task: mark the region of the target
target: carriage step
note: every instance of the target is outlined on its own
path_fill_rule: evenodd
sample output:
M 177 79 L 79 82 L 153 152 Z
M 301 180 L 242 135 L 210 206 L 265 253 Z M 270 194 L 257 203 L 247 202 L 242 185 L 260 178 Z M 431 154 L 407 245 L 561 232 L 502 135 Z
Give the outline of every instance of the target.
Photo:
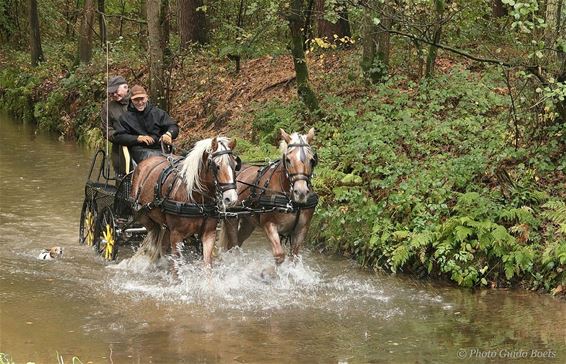
M 141 228 L 129 228 L 124 230 L 124 233 L 129 234 L 135 234 L 146 233 L 147 231 L 148 230 L 144 227 L 139 227 Z

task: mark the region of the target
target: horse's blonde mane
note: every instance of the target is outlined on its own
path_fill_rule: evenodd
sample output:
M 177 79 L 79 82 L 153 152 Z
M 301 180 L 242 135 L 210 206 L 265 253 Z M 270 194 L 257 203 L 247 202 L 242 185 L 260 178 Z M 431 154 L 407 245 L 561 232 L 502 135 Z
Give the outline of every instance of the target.
M 198 141 L 186 157 L 181 164 L 181 176 L 185 182 L 189 199 L 193 199 L 193 192 L 197 191 L 200 192 L 204 192 L 200 174 L 203 168 L 203 153 L 212 153 L 211 147 L 213 138 L 209 138 Z M 229 142 L 228 138 L 219 136 L 217 139 L 219 145 L 218 150 L 228 149 L 227 146 Z M 229 154 L 225 154 L 220 157 L 223 163 L 228 162 Z

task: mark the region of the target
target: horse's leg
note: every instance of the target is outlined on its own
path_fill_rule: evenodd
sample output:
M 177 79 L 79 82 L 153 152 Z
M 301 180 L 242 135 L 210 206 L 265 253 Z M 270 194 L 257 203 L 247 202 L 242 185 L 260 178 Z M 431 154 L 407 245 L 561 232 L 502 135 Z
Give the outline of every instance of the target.
M 181 254 L 179 249 L 179 245 L 181 244 L 184 237 L 182 233 L 178 230 L 172 230 L 169 235 L 169 241 L 171 249 L 171 254 L 175 257 L 180 258 Z
M 301 248 L 308 232 L 314 211 L 314 209 L 310 210 L 303 210 L 299 218 L 299 223 L 296 228 L 291 237 L 291 249 L 290 253 L 292 257 L 298 256 L 300 248 Z
M 291 250 L 290 252 L 291 258 L 298 256 L 300 248 L 301 248 L 305 238 L 308 228 L 305 226 L 301 226 L 303 227 L 298 228 L 291 237 Z
M 267 237 L 270 241 L 272 246 L 272 252 L 275 259 L 275 263 L 279 265 L 284 262 L 285 258 L 285 254 L 281 245 L 277 225 L 271 222 L 266 222 L 263 227 Z
M 203 259 L 206 266 L 211 267 L 212 265 L 212 253 L 216 237 L 216 231 L 217 219 L 208 218 L 203 222 L 205 225 L 204 230 L 202 237 L 203 249 Z
M 222 249 L 225 251 L 229 250 L 235 246 L 238 242 L 238 224 L 239 218 L 229 218 L 223 220 L 220 231 L 219 239 L 219 243 Z
M 160 227 L 157 243 L 160 249 L 162 257 L 163 256 L 165 256 L 167 252 L 167 248 L 169 240 L 169 230 L 164 227 Z
M 253 218 L 248 217 L 244 217 L 239 219 L 239 224 L 237 232 L 237 240 L 238 246 L 242 246 L 243 242 L 248 239 L 251 234 L 255 229 L 256 225 L 254 223 Z
M 171 255 L 173 258 L 169 264 L 169 269 L 171 273 L 174 280 L 179 281 L 178 266 L 178 260 L 181 256 L 179 249 L 179 244 L 181 244 L 184 237 L 178 230 L 171 230 L 168 235 L 169 235 L 169 241 L 171 248 Z

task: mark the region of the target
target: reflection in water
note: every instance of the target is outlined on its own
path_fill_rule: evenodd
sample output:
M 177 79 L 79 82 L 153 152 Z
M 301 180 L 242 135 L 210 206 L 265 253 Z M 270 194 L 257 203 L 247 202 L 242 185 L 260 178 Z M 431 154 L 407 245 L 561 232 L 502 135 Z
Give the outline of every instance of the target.
M 56 350 L 69 362 L 74 354 L 83 361 L 123 363 L 235 362 L 244 363 L 339 363 L 400 363 L 457 362 L 460 348 L 468 359 L 477 359 L 472 350 L 550 350 L 555 352 L 554 362 L 563 362 L 566 357 L 565 302 L 527 292 L 497 291 L 476 292 L 362 271 L 351 262 L 306 251 L 297 262 L 287 262 L 263 278 L 259 273 L 271 267 L 272 258 L 264 238 L 259 234 L 241 249 L 219 255 L 212 271 L 204 269 L 200 261 L 188 257 L 179 262 L 179 280 L 174 280 L 165 271 L 151 268 L 144 261 L 132 257 L 132 250 L 124 247 L 120 253 L 121 263 L 107 265 L 86 247 L 77 245 L 78 221 L 91 154 L 70 143 L 59 142 L 48 136 L 36 135 L 33 129 L 0 116 L 0 273 L 0 352 L 8 353 L 19 362 L 53 363 Z M 40 261 L 36 259 L 40 249 L 60 244 L 65 250 L 64 258 L 54 261 Z M 522 358 L 521 363 L 542 361 L 535 358 Z

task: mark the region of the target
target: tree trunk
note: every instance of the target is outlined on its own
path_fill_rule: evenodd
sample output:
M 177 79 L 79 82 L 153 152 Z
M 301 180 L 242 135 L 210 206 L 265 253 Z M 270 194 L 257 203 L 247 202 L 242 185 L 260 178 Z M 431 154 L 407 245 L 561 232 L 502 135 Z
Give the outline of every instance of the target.
M 237 26 L 236 42 L 239 42 L 238 38 L 239 39 L 241 35 L 243 25 L 244 9 L 244 0 L 240 0 L 240 3 L 238 13 L 237 22 L 236 26 Z M 236 54 L 229 54 L 227 55 L 229 59 L 234 60 L 236 64 L 236 68 L 235 70 L 237 74 L 240 72 L 241 66 L 241 56 L 240 51 L 237 51 Z
M 123 29 L 124 23 L 123 16 L 126 16 L 126 12 L 125 10 L 126 4 L 125 0 L 121 0 L 120 2 L 121 6 L 121 16 L 119 19 L 119 36 L 122 37 L 123 35 Z M 142 18 L 146 13 L 144 6 L 146 6 L 145 0 L 141 2 Z M 140 37 L 141 40 L 144 37 Z M 142 33 L 140 30 L 140 34 Z
M 147 10 L 148 38 L 148 45 L 150 60 L 150 96 L 154 103 L 166 111 L 166 101 L 164 89 L 164 61 L 162 43 L 162 36 L 160 27 L 161 11 L 161 0 L 147 0 L 146 5 Z
M 492 13 L 493 17 L 499 18 L 503 17 L 507 15 L 507 10 L 502 1 L 503 0 L 492 0 Z
M 3 43 L 10 43 L 14 40 L 16 44 L 23 39 L 28 40 L 22 36 L 20 28 L 20 23 L 19 19 L 21 7 L 17 0 L 8 1 L 4 1 L 4 5 L 0 1 L 0 19 L 2 19 L 2 22 L 0 22 L 0 41 Z
M 94 19 L 94 0 L 85 0 L 84 6 L 84 10 L 81 22 L 81 27 L 79 39 L 79 61 L 82 63 L 88 63 L 91 61 L 92 53 L 92 39 Z
M 107 39 L 106 22 L 103 14 L 105 14 L 105 1 L 103 0 L 98 0 L 99 22 L 99 30 L 101 45 L 104 47 L 106 44 Z
M 375 24 L 373 20 L 375 16 L 371 12 L 367 11 L 364 17 L 363 34 L 362 42 L 363 50 L 361 64 L 365 79 L 370 83 L 378 83 L 383 81 L 386 75 L 389 66 L 390 50 L 390 34 L 381 28 L 390 29 L 392 22 L 391 17 L 383 12 L 384 6 L 379 4 L 377 10 L 381 26 Z
M 30 0 L 29 4 L 30 8 L 29 10 L 30 24 L 31 62 L 33 67 L 37 66 L 39 62 L 44 61 L 43 51 L 41 46 L 40 31 L 39 17 L 37 5 L 37 0 Z
M 308 0 L 307 7 L 305 13 L 305 23 L 303 29 L 304 36 L 305 42 L 303 48 L 305 51 L 310 48 L 310 45 L 313 33 L 312 30 L 313 17 L 314 9 L 314 0 Z
M 161 45 L 164 50 L 165 54 L 169 55 L 170 51 L 169 47 L 170 23 L 169 0 L 161 0 L 160 18 L 161 38 Z
M 207 34 L 205 12 L 196 9 L 203 6 L 203 0 L 178 0 L 179 12 L 179 27 L 181 42 L 181 49 L 186 49 L 191 43 L 205 44 L 207 41 Z
M 560 82 L 566 83 L 566 50 L 563 50 L 558 53 L 559 70 L 557 78 L 557 81 Z M 566 124 L 566 98 L 565 100 L 559 101 L 556 106 L 559 117 L 562 123 Z
M 74 35 L 74 29 L 73 24 L 75 24 L 76 20 L 76 11 L 77 9 L 74 0 L 66 0 L 65 3 L 65 20 L 66 18 L 65 34 L 68 38 Z
M 558 33 L 560 26 L 560 15 L 563 0 L 547 0 L 546 5 L 545 20 L 547 26 L 545 30 L 545 37 L 546 47 L 554 48 L 554 43 L 556 40 L 559 33 Z
M 442 30 L 442 21 L 444 13 L 445 5 L 445 0 L 435 0 L 435 5 L 436 19 L 437 23 L 435 26 L 432 43 L 437 44 L 440 42 Z M 425 77 L 432 77 L 434 73 L 434 68 L 437 55 L 438 47 L 435 45 L 430 45 L 429 50 L 427 57 L 425 73 Z
M 291 37 L 291 49 L 296 75 L 298 95 L 311 112 L 319 112 L 319 104 L 316 96 L 309 84 L 308 75 L 308 69 L 305 57 L 305 53 L 303 47 L 304 41 L 302 29 L 305 19 L 303 12 L 303 0 L 290 0 L 290 12 L 287 17 L 288 19 Z
M 148 36 L 146 24 L 140 22 L 138 25 L 138 35 L 139 35 L 138 39 L 140 48 L 147 51 L 148 44 L 147 40 Z M 146 0 L 140 0 L 140 5 L 138 14 L 139 18 L 143 18 L 147 16 L 147 4 Z M 120 24 L 120 35 L 122 35 L 122 21 Z M 125 15 L 123 9 L 121 14 Z
M 316 18 L 317 37 L 321 38 L 325 38 L 329 41 L 334 41 L 335 35 L 339 38 L 346 36 L 351 36 L 350 25 L 348 19 L 348 15 L 345 1 L 337 1 L 336 8 L 332 10 L 337 13 L 338 17 L 337 21 L 333 23 L 325 19 L 325 14 L 328 12 L 325 6 L 326 0 L 316 0 L 315 2 L 314 11 Z

